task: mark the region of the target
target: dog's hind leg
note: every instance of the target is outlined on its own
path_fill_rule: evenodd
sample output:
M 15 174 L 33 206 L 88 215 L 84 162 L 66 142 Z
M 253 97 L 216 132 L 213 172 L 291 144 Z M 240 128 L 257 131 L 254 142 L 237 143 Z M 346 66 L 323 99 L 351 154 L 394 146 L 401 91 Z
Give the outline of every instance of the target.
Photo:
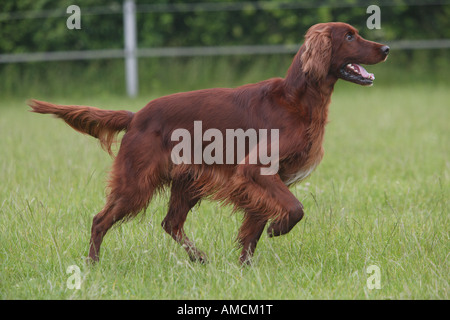
M 99 260 L 100 248 L 102 242 L 105 235 L 110 228 L 117 222 L 121 220 L 127 216 L 129 212 L 129 207 L 125 204 L 126 200 L 125 197 L 118 197 L 115 195 L 111 194 L 108 198 L 107 202 L 105 206 L 93 219 L 91 230 L 91 236 L 89 252 L 88 262 L 96 262 Z
M 134 217 L 148 205 L 154 193 L 162 184 L 162 179 L 158 173 L 162 171 L 156 164 L 146 161 L 144 166 L 140 168 L 136 165 L 144 162 L 138 162 L 126 148 L 121 148 L 114 162 L 109 184 L 110 192 L 107 198 L 106 204 L 102 210 L 93 218 L 89 254 L 89 259 L 94 262 L 99 260 L 100 247 L 104 237 L 107 232 L 115 223 L 128 218 Z
M 105 206 L 93 219 L 91 231 L 91 236 L 89 254 L 89 259 L 95 262 L 99 260 L 100 247 L 103 239 L 108 230 L 116 223 L 124 219 L 130 218 L 138 214 L 143 209 L 144 209 L 150 200 L 155 188 L 140 189 L 137 183 L 128 186 L 126 189 L 118 191 L 116 190 L 111 192 L 107 198 L 107 202 Z
M 176 241 L 183 246 L 192 261 L 198 261 L 204 263 L 206 262 L 206 255 L 201 251 L 196 248 L 194 244 L 186 235 L 183 227 L 187 216 L 189 212 L 197 203 L 201 198 L 190 189 L 192 180 L 188 179 L 174 179 L 171 188 L 171 193 L 168 212 L 162 223 L 163 229 Z

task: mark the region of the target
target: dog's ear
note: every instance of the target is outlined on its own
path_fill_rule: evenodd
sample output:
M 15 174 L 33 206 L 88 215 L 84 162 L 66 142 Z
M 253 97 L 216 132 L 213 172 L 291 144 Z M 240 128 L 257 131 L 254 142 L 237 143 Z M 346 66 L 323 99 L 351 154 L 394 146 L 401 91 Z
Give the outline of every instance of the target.
M 331 37 L 331 31 L 330 27 L 324 24 L 318 24 L 313 26 L 306 32 L 304 45 L 305 49 L 301 56 L 302 68 L 303 72 L 311 79 L 317 81 L 325 78 L 328 73 L 330 67 L 332 50 Z

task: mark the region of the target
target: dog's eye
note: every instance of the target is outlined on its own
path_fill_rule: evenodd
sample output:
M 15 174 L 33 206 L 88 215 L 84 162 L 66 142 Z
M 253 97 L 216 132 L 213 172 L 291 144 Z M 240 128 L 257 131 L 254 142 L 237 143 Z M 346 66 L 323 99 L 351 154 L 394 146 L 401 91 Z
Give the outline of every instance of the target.
M 354 35 L 352 33 L 348 33 L 345 35 L 345 39 L 348 41 L 352 41 L 354 39 Z

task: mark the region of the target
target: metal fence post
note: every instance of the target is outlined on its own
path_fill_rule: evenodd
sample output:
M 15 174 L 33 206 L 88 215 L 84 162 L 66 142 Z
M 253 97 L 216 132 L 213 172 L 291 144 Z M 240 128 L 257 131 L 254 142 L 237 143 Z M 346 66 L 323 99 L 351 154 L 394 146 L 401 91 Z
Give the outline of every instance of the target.
M 133 97 L 137 96 L 138 92 L 138 77 L 137 54 L 136 12 L 136 6 L 134 0 L 125 0 L 123 6 L 124 29 L 125 61 L 126 83 L 127 93 L 129 97 Z

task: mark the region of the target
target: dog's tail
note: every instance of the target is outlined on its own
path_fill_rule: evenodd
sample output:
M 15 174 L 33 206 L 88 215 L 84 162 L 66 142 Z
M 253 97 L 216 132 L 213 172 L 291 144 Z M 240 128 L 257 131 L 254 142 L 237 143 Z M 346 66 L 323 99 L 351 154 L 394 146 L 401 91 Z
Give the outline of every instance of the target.
M 59 105 L 32 99 L 27 104 L 33 109 L 29 111 L 44 114 L 52 114 L 59 118 L 63 119 L 66 123 L 76 130 L 82 133 L 87 134 L 99 139 L 102 147 L 105 150 L 111 155 L 113 155 L 111 147 L 114 142 L 116 137 L 120 131 L 126 131 L 128 128 L 135 113 L 128 111 L 124 111 L 104 110 L 93 107 L 85 106 Z

